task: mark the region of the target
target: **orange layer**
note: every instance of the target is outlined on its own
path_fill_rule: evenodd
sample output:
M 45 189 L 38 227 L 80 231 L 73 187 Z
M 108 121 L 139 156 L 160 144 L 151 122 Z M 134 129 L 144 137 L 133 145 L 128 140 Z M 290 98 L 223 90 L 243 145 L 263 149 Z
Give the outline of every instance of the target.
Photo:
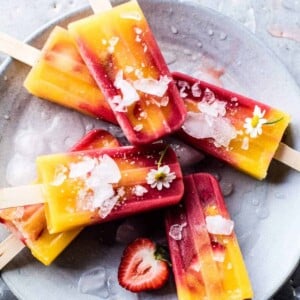
M 101 92 L 89 72 L 77 50 L 75 42 L 66 30 L 60 27 L 55 27 L 51 33 L 42 51 L 41 56 L 37 63 L 33 66 L 24 83 L 25 88 L 31 93 L 40 98 L 49 100 L 62 105 L 110 122 L 117 123 L 115 117 Z

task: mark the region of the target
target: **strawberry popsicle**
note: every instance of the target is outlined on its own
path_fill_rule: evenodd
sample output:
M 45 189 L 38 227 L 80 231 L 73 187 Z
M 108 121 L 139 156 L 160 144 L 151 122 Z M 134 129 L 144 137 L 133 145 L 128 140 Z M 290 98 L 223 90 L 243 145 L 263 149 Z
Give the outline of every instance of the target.
M 228 213 L 218 184 L 214 177 L 208 174 L 203 173 L 199 173 L 184 177 L 185 193 L 182 203 L 174 208 L 168 209 L 166 217 L 166 227 L 175 281 L 179 300 L 210 299 L 208 300 L 249 299 L 253 297 L 253 293 L 244 262 L 238 244 L 236 237 L 233 231 L 234 224 Z
M 44 203 L 35 205 L 0 210 L 0 221 L 7 226 L 14 234 L 1 243 L 0 248 L 5 249 L 2 253 L 0 260 L 0 266 L 1 268 L 9 262 L 8 255 L 11 255 L 15 251 L 15 255 L 25 247 L 25 245 L 29 248 L 34 256 L 45 265 L 49 265 L 78 234 L 83 229 L 80 228 L 56 234 L 51 234 L 47 231 L 47 227 L 44 207 Z M 73 147 L 70 151 L 76 151 L 108 147 L 119 147 L 119 142 L 111 134 L 103 130 L 93 130 L 87 134 L 84 138 Z M 14 246 L 11 245 L 14 240 Z M 18 238 L 21 242 L 17 242 Z
M 283 146 L 289 153 L 284 156 L 295 157 L 296 151 L 289 148 L 280 142 L 290 120 L 290 116 L 279 110 L 241 95 L 235 93 L 188 76 L 180 73 L 174 73 L 173 76 L 187 109 L 187 117 L 183 126 L 179 133 L 180 138 L 191 145 L 212 155 L 220 159 L 258 179 L 262 179 L 266 176 L 269 165 L 273 157 L 279 160 L 284 161 L 281 157 L 280 159 L 278 150 L 282 150 Z M 291 163 L 285 162 L 295 168 L 298 159 L 291 159 Z
M 181 127 L 186 114 L 184 105 L 175 86 L 174 82 L 147 22 L 141 10 L 136 1 L 129 1 L 104 12 L 69 24 L 69 31 L 76 41 L 80 53 L 90 71 L 106 98 L 115 114 L 117 120 L 129 141 L 136 145 L 149 143 L 175 131 Z

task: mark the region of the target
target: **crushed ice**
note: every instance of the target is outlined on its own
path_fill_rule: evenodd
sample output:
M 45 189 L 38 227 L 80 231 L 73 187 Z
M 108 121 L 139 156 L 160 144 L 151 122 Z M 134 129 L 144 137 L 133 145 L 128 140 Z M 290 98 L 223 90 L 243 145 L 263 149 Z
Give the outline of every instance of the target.
M 169 236 L 175 240 L 181 240 L 183 236 L 182 237 L 182 232 L 183 228 L 187 226 L 187 223 L 185 222 L 181 224 L 173 224 L 170 228 L 169 232 Z
M 212 234 L 229 235 L 232 233 L 234 227 L 234 223 L 232 220 L 228 219 L 225 218 L 220 215 L 217 215 L 213 216 L 207 216 L 206 219 L 206 224 L 208 232 Z

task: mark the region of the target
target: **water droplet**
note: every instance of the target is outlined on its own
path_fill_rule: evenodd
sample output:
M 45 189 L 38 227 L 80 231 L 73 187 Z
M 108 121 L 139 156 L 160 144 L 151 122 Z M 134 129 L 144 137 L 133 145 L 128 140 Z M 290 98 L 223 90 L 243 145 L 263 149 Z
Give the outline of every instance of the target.
M 257 198 L 252 198 L 251 202 L 254 206 L 258 206 L 260 203 L 259 199 Z
M 220 181 L 221 179 L 221 175 L 219 173 L 213 172 L 212 175 L 217 179 L 215 180 Z
M 227 34 L 223 32 L 221 32 L 219 36 L 220 40 L 226 40 L 227 38 Z
M 108 286 L 107 285 L 106 272 L 105 268 L 101 267 L 100 267 L 93 269 L 86 272 L 82 274 L 78 282 L 78 291 L 84 294 L 88 294 L 93 295 L 104 298 L 108 298 L 109 296 Z
M 220 184 L 221 189 L 223 194 L 223 196 L 226 196 L 224 197 L 231 195 L 233 191 L 233 184 L 229 182 L 224 181 L 223 183 L 223 180 Z
M 172 26 L 171 27 L 171 32 L 174 34 L 178 34 L 178 29 L 176 27 Z
M 110 295 L 116 295 L 118 293 L 118 289 L 119 285 L 117 281 L 111 276 L 109 276 L 107 280 L 107 285 Z
M 94 124 L 90 123 L 89 123 L 85 126 L 85 130 L 88 131 L 92 130 L 95 126 Z
M 268 211 L 267 207 L 264 206 L 260 206 L 260 207 L 256 209 L 256 214 L 259 220 L 260 219 L 266 219 L 269 215 L 269 209 Z
M 213 36 L 214 35 L 214 31 L 211 29 L 210 28 L 207 32 L 209 36 Z
M 299 300 L 298 299 L 300 300 L 300 287 L 298 287 L 294 289 L 295 295 L 295 300 Z
M 166 51 L 163 53 L 166 63 L 168 64 L 166 65 L 170 65 L 174 63 L 175 63 L 177 58 L 175 53 L 174 52 L 170 52 Z
M 188 56 L 191 56 L 192 54 L 191 50 L 187 49 L 184 49 L 183 53 Z
M 10 120 L 10 116 L 6 114 L 5 116 L 4 114 L 4 119 L 6 120 Z
M 204 45 L 200 42 L 197 42 L 197 46 L 200 48 L 204 47 L 202 46 Z
M 286 196 L 282 193 L 278 192 L 275 194 L 275 198 L 280 199 L 284 199 L 285 197 Z
M 139 231 L 131 224 L 125 221 L 125 222 L 120 225 L 117 230 L 116 235 L 116 241 L 122 243 L 126 244 L 129 243 L 139 236 Z

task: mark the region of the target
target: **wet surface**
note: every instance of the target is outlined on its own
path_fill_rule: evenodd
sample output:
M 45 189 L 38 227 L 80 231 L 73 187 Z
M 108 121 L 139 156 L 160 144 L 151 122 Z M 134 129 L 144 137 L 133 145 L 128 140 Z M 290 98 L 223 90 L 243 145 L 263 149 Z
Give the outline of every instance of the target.
M 260 0 L 256 1 L 250 0 L 198 0 L 201 4 L 228 16 L 236 20 L 253 33 L 279 57 L 300 86 L 300 0 Z M 24 39 L 41 26 L 54 19 L 66 13 L 87 5 L 87 1 L 82 0 L 40 1 L 36 4 L 28 5 L 28 1 L 24 0 L 8 1 L 1 3 L 0 24 L 1 30 L 19 39 Z M 50 150 L 57 151 L 74 143 L 73 138 L 78 140 L 77 136 L 67 139 L 58 140 L 54 146 L 46 142 L 56 124 L 53 119 L 51 124 L 46 125 L 44 133 L 45 137 L 42 144 L 36 142 L 41 140 L 35 134 L 35 125 L 29 122 L 26 130 L 20 131 L 18 138 L 22 140 L 23 148 L 19 148 L 19 152 L 16 156 L 11 158 L 12 169 L 14 174 L 6 174 L 8 183 L 19 184 L 26 183 L 24 177 L 16 177 L 15 174 L 19 172 L 13 168 L 21 168 L 26 171 L 27 166 L 24 158 L 28 145 L 35 143 L 35 155 L 45 153 Z M 105 299 L 108 292 L 115 293 L 115 279 L 101 267 L 95 269 L 91 269 L 83 273 L 78 288 L 84 293 L 92 295 L 100 293 Z M 215 65 L 209 55 L 202 54 L 201 64 L 194 75 L 201 76 L 206 80 L 222 86 L 220 79 L 224 72 L 222 66 Z M 272 299 L 276 300 L 300 299 L 300 266 Z M 263 199 L 253 199 L 249 198 L 244 205 L 255 206 L 258 218 L 263 220 L 268 212 L 268 207 L 264 206 Z M 0 280 L 0 299 L 15 299 L 4 282 Z M 230 195 L 235 187 L 233 183 L 225 180 L 220 180 L 223 193 Z M 212 28 L 207 28 L 207 35 L 212 38 L 217 36 L 221 40 L 227 40 L 227 32 L 217 32 Z M 173 52 L 166 59 L 170 65 L 175 64 L 177 60 Z M 194 57 L 186 48 L 182 53 L 191 60 L 198 60 L 200 57 Z M 178 29 L 175 24 L 170 26 L 170 31 L 174 36 L 178 35 Z M 90 129 L 88 124 L 80 120 L 80 125 L 83 131 Z M 250 242 L 245 234 L 241 239 L 241 243 Z M 5 113 L 0 117 L 10 121 L 10 115 Z M 122 241 L 127 238 L 119 232 L 118 239 Z M 119 231 L 125 228 L 132 224 L 123 224 Z M 94 286 L 91 285 L 90 277 L 96 280 Z M 0 64 L 6 57 L 0 54 Z M 198 48 L 202 49 L 202 43 L 198 40 Z M 278 198 L 282 199 L 285 195 L 277 194 Z M 44 116 L 46 124 L 48 116 Z M 239 65 L 239 59 L 234 62 Z M 263 189 L 258 184 L 257 189 Z M 57 146 L 62 148 L 52 148 Z M 28 170 L 29 174 L 33 170 Z

